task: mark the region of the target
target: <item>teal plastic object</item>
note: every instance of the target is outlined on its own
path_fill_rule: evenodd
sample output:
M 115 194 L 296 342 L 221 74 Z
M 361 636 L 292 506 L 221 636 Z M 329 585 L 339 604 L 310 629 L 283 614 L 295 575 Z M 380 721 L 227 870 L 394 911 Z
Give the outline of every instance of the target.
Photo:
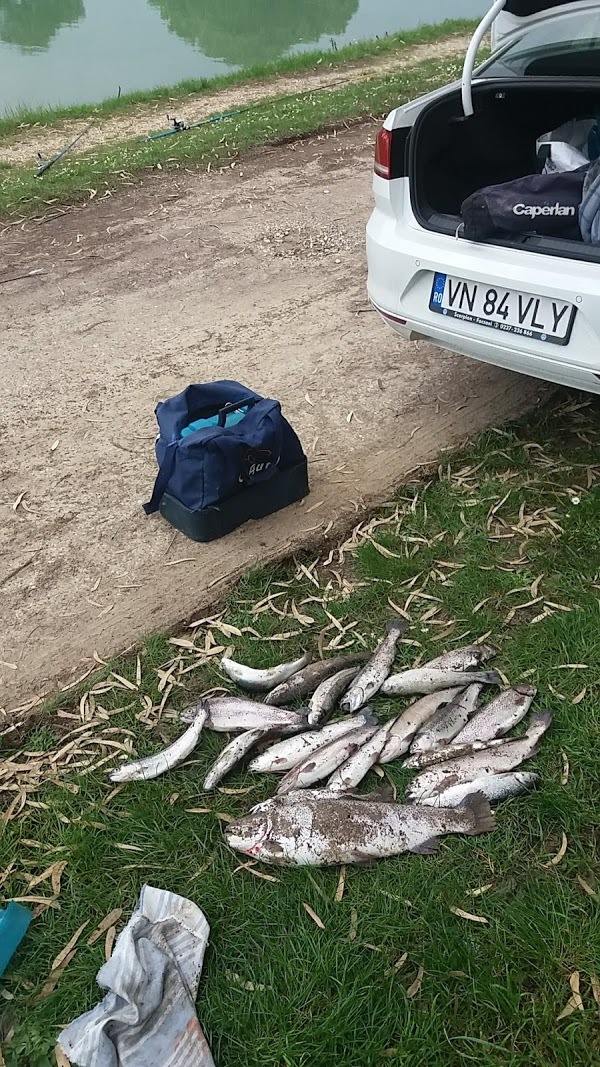
M 32 917 L 31 911 L 20 904 L 11 901 L 6 908 L 0 911 L 0 978 L 4 973 L 5 969 L 26 933 Z
M 199 419 L 194 421 L 182 429 L 180 436 L 184 438 L 195 431 L 201 429 L 212 426 L 219 426 L 219 414 L 205 419 Z M 234 411 L 228 412 L 226 416 L 225 423 L 227 427 L 232 426 L 240 422 L 248 412 L 247 406 Z

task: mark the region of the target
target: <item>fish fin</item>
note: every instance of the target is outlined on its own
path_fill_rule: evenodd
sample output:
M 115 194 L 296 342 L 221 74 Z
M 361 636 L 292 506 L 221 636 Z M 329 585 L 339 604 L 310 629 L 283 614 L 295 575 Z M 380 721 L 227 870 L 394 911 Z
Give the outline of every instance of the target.
M 458 807 L 466 808 L 473 818 L 474 824 L 472 828 L 463 832 L 468 835 L 475 835 L 494 830 L 496 825 L 495 816 L 492 811 L 488 800 L 482 792 L 478 792 L 467 795 Z
M 399 635 L 406 631 L 408 626 L 408 622 L 405 618 L 397 617 L 388 621 L 386 625 L 386 633 L 396 633 Z
M 489 670 L 481 673 L 481 681 L 487 684 L 494 685 L 502 685 L 503 683 L 501 675 L 495 670 Z
M 377 858 L 370 855 L 359 850 L 357 850 L 351 854 L 352 858 L 352 862 L 356 865 L 365 866 L 365 867 L 370 866 L 377 862 Z
M 394 791 L 392 786 L 387 785 L 375 789 L 367 793 L 360 793 L 349 790 L 339 795 L 343 798 L 371 802 L 389 802 L 394 800 Z
M 432 855 L 437 853 L 439 848 L 439 840 L 436 836 L 425 840 L 411 847 L 410 850 L 413 853 L 425 855 Z
M 432 790 L 432 795 L 436 795 L 441 793 L 452 786 L 458 784 L 460 781 L 460 776 L 455 774 L 449 774 Z

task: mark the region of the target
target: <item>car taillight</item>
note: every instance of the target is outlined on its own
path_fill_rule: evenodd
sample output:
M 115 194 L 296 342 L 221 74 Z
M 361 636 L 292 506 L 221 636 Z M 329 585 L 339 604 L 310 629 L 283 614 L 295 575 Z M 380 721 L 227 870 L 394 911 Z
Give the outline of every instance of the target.
M 375 149 L 374 169 L 376 174 L 385 179 L 391 179 L 391 165 L 392 131 L 382 128 L 377 135 Z

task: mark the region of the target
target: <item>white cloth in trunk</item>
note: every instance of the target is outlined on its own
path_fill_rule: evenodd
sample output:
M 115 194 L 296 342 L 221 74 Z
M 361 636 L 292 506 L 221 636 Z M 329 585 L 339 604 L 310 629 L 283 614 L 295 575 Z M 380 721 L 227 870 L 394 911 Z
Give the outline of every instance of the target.
M 82 1067 L 214 1067 L 214 1062 L 196 1014 L 195 1003 L 209 932 L 208 922 L 199 907 L 184 897 L 146 885 L 142 888 L 136 910 L 117 940 L 110 960 L 102 966 L 97 976 L 98 985 L 110 990 L 100 1003 L 70 1024 L 59 1036 L 59 1045 L 72 1062 Z

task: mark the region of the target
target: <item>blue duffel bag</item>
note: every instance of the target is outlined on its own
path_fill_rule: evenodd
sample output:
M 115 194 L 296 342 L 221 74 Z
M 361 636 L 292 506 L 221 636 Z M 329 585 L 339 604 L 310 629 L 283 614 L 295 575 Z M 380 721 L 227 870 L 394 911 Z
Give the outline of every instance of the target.
M 264 398 L 236 381 L 222 381 L 199 385 L 191 385 L 170 399 L 157 405 L 156 414 L 160 431 L 155 446 L 159 469 L 151 499 L 144 507 L 146 515 L 157 511 L 175 527 L 193 540 L 208 541 L 228 533 L 249 519 L 258 519 L 306 496 L 309 491 L 306 457 L 297 436 L 282 414 L 279 401 Z

